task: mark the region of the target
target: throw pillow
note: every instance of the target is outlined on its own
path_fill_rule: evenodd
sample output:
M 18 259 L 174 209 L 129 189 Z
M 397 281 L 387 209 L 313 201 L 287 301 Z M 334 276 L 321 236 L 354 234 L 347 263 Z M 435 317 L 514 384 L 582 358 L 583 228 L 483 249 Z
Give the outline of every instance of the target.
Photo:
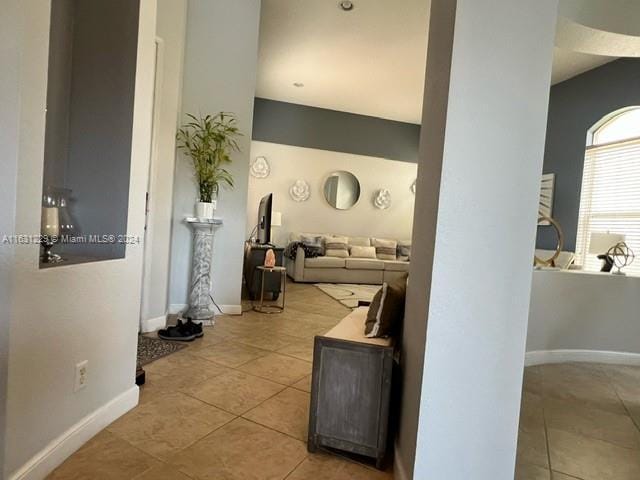
M 373 238 L 373 244 L 376 250 L 376 255 L 378 259 L 383 260 L 396 260 L 397 241 L 393 240 L 381 239 Z
M 319 235 L 317 236 L 305 235 L 303 234 L 299 237 L 302 244 L 318 252 L 318 255 L 324 255 L 324 241 L 323 237 Z
M 397 247 L 397 259 L 403 261 L 409 261 L 411 256 L 411 241 L 410 240 L 406 241 L 399 241 Z
M 375 337 L 388 337 L 397 334 L 404 316 L 404 311 L 407 281 L 408 275 L 405 273 L 397 279 L 389 283 L 385 282 L 382 287 L 375 295 L 369 308 L 365 325 L 365 336 L 370 338 Z
M 369 237 L 349 237 L 348 239 L 350 247 L 351 246 L 371 246 L 371 242 Z
M 338 257 L 345 258 L 349 256 L 348 243 L 347 237 L 324 237 L 325 251 L 325 255 L 332 257 Z
M 354 258 L 365 258 L 376 259 L 376 251 L 375 247 L 369 246 L 359 246 L 355 245 L 351 247 L 350 256 Z

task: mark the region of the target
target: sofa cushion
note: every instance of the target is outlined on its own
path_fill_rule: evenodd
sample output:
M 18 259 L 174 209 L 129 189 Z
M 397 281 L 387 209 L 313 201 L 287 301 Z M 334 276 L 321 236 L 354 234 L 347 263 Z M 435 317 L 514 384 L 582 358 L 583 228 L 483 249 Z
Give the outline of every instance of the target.
M 305 268 L 345 268 L 345 259 L 336 257 L 324 256 L 323 257 L 309 258 L 305 258 L 305 263 L 304 261 Z
M 380 260 L 376 259 L 354 258 L 347 258 L 345 261 L 345 265 L 347 269 L 358 270 L 384 270 L 384 262 Z
M 324 237 L 321 235 L 317 235 L 311 236 L 304 234 L 300 234 L 300 242 L 307 247 L 308 247 L 317 252 L 317 254 L 312 256 L 324 255 Z
M 349 256 L 348 243 L 348 238 L 344 237 L 326 236 L 324 239 L 325 255 L 331 257 L 340 257 L 344 258 Z
M 394 240 L 373 238 L 373 246 L 375 246 L 377 258 L 381 260 L 396 260 L 397 242 Z
M 407 273 L 389 283 L 385 282 L 382 287 L 376 294 L 373 299 L 370 306 L 365 324 L 365 336 L 370 337 L 387 337 L 392 336 L 398 332 L 402 321 L 404 317 L 404 313 L 407 279 Z
M 406 261 L 394 260 L 385 260 L 384 263 L 384 269 L 388 271 L 408 272 L 410 263 Z
M 349 246 L 353 247 L 354 246 L 368 247 L 371 246 L 371 241 L 369 237 L 349 237 L 348 240 Z
M 356 309 L 344 318 L 334 327 L 323 336 L 327 337 L 383 346 L 390 346 L 393 340 L 389 338 L 367 338 L 364 334 L 365 321 L 367 317 L 368 307 L 361 307 Z
M 376 252 L 375 247 L 369 246 L 359 246 L 355 245 L 350 247 L 350 257 L 355 258 L 363 258 L 376 259 Z

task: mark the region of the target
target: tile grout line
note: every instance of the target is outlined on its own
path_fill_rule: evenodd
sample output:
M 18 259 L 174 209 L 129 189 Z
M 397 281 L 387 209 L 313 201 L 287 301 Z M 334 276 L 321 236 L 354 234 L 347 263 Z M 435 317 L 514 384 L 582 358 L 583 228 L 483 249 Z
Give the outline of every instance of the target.
M 547 423 L 546 414 L 546 408 L 544 404 L 544 397 L 543 397 L 542 411 L 544 430 L 545 437 L 545 441 L 547 453 L 548 468 L 551 476 L 553 471 L 552 467 L 551 456 L 551 448 Z
M 626 415 L 631 421 L 638 431 L 640 432 L 640 423 L 636 422 L 634 417 L 629 410 L 627 406 L 625 401 L 621 398 L 616 387 L 607 371 L 599 367 L 602 373 L 603 372 L 616 396 L 622 405 L 626 413 Z
M 303 459 L 288 473 L 283 478 L 283 480 L 287 480 L 302 464 L 303 463 L 309 458 L 309 454 L 307 452 L 307 454 L 304 459 Z
M 275 428 L 261 423 L 252 419 L 244 417 L 245 416 L 240 416 L 239 418 L 259 426 L 275 432 L 284 435 L 289 438 L 295 440 L 304 444 L 306 449 L 307 444 L 307 440 L 301 440 L 298 438 L 293 436 L 288 433 L 281 431 Z M 248 411 L 244 413 L 249 413 Z

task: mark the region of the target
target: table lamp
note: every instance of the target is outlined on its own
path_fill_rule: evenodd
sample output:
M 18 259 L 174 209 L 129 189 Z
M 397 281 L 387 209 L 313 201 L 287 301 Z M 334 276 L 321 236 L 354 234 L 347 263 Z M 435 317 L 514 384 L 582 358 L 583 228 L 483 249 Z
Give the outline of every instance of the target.
M 589 253 L 597 255 L 597 258 L 603 261 L 601 272 L 610 272 L 614 264 L 613 258 L 609 255 L 607 253 L 610 248 L 621 242 L 625 242 L 625 235 L 606 232 L 592 232 L 590 238 Z
M 282 213 L 280 212 L 274 211 L 272 212 L 271 221 L 271 240 L 274 244 L 278 244 L 275 240 L 273 227 L 281 227 L 282 225 Z

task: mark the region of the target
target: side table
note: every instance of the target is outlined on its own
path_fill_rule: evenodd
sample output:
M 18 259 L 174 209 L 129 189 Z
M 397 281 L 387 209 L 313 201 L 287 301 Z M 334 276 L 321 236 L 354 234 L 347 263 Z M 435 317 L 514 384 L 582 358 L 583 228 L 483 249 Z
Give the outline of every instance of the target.
M 285 307 L 286 285 L 286 268 L 282 266 L 274 266 L 272 267 L 262 266 L 255 267 L 261 276 L 260 295 L 260 301 L 259 305 L 253 307 L 254 311 L 267 314 L 281 313 Z M 273 272 L 280 273 L 281 281 L 281 293 L 282 291 L 281 300 L 281 306 L 278 302 L 267 304 L 264 303 L 265 283 L 265 273 L 271 273 Z

